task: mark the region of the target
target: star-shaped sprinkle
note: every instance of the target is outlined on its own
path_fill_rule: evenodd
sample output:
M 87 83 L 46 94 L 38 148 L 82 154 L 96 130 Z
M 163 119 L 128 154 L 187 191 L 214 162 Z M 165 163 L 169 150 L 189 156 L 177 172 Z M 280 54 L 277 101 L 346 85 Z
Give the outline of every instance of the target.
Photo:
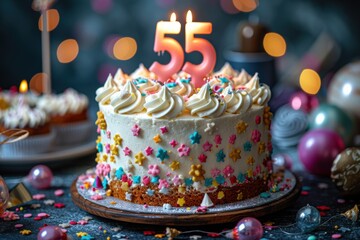
M 216 154 L 217 160 L 217 162 L 224 162 L 224 158 L 226 157 L 223 151 L 223 149 L 222 149 Z
M 221 144 L 222 140 L 221 136 L 220 135 L 216 135 L 214 138 L 214 142 L 217 144 Z
M 264 142 L 260 142 L 258 146 L 258 153 L 261 154 L 265 152 L 266 147 Z
M 106 144 L 105 147 L 106 153 L 109 154 L 110 152 L 110 144 Z
M 84 232 L 77 232 L 76 235 L 78 237 L 80 237 L 88 235 L 88 233 Z
M 196 131 L 194 132 L 190 135 L 191 144 L 195 144 L 195 143 L 199 144 L 200 143 L 201 135 Z
M 225 197 L 225 195 L 223 191 L 219 191 L 217 197 L 219 199 L 221 199 Z
M 170 165 L 169 166 L 172 170 L 173 171 L 178 170 L 180 167 L 180 163 L 177 161 L 172 161 Z
M 182 179 L 178 176 L 180 175 L 175 175 L 172 179 L 173 184 L 176 186 L 181 185 L 182 181 Z
M 161 133 L 164 134 L 168 133 L 168 130 L 166 126 L 162 126 L 161 128 L 160 126 Z
M 152 155 L 153 151 L 153 150 L 154 149 L 149 146 L 148 145 L 145 149 L 145 152 L 147 156 Z
M 182 207 L 185 203 L 185 199 L 183 198 L 178 198 L 177 203 L 178 206 Z
M 223 170 L 223 174 L 227 177 L 229 177 L 234 173 L 234 169 L 229 165 L 227 165 Z
M 77 224 L 81 225 L 85 225 L 88 224 L 88 221 L 82 219 L 78 221 Z
M 179 154 L 180 157 L 185 156 L 189 156 L 190 150 L 190 148 L 184 144 L 181 144 L 181 145 L 177 150 Z
M 120 167 L 116 170 L 115 175 L 117 179 L 121 179 L 123 175 L 124 173 L 125 175 L 125 173 L 122 167 Z
M 246 130 L 248 126 L 248 124 L 242 120 L 240 120 L 237 124 L 235 128 L 236 128 L 237 133 L 240 134 L 246 131 Z
M 207 158 L 208 157 L 204 154 L 200 154 L 198 158 L 199 161 L 203 163 L 206 162 Z
M 189 175 L 192 176 L 192 180 L 195 182 L 197 182 L 201 180 L 204 180 L 204 176 L 205 172 L 202 168 L 202 165 L 200 164 L 196 164 L 198 165 L 193 164 L 192 166 L 191 164 L 191 168 L 189 172 Z
M 119 146 L 121 146 L 122 142 L 122 140 L 123 140 L 119 134 L 115 134 L 114 139 L 114 143 Z
M 204 151 L 207 152 L 205 151 L 209 151 L 210 152 L 213 145 L 208 141 L 206 141 L 202 146 Z
M 176 147 L 178 143 L 175 139 L 172 139 L 169 143 L 172 147 Z
M 118 156 L 119 154 L 119 150 L 117 145 L 110 145 L 110 148 L 111 154 Z
M 27 229 L 24 229 L 20 231 L 20 234 L 25 235 L 29 235 L 33 232 L 32 231 Z
M 215 168 L 211 170 L 211 174 L 213 178 L 214 176 L 214 178 L 218 176 L 221 172 L 219 169 Z
M 229 157 L 235 162 L 239 159 L 241 158 L 241 150 L 237 148 L 235 148 L 230 152 Z
M 162 140 L 159 134 L 158 134 L 153 137 L 153 141 L 158 144 L 158 142 L 159 144 Z
M 135 156 L 135 163 L 139 165 L 140 166 L 142 166 L 143 162 L 147 159 L 146 158 L 143 154 L 142 152 L 138 152 Z
M 204 130 L 204 132 L 206 132 L 210 134 L 214 134 L 213 133 L 215 129 L 215 123 L 213 122 L 209 122 L 211 123 L 207 123 L 207 126 Z
M 168 159 L 169 157 L 168 153 L 166 152 L 168 151 L 161 148 L 159 148 L 157 153 L 156 156 L 158 158 L 162 161 L 164 161 L 164 159 Z
M 156 176 L 160 173 L 160 169 L 158 165 L 156 164 L 151 165 L 153 164 L 149 165 L 148 170 L 148 174 L 153 175 L 151 176 Z
M 131 128 L 131 130 L 133 134 L 133 136 L 139 136 L 141 128 L 136 124 Z
M 148 189 L 147 188 L 146 194 L 150 196 L 153 196 L 154 194 L 154 190 Z
M 234 134 L 230 136 L 229 139 L 229 144 L 234 144 L 236 139 L 236 135 Z
M 251 156 L 249 156 L 246 161 L 248 165 L 253 165 L 255 161 L 253 157 Z
M 130 149 L 127 147 L 126 146 L 123 150 L 125 156 L 129 156 L 131 153 L 131 149 Z

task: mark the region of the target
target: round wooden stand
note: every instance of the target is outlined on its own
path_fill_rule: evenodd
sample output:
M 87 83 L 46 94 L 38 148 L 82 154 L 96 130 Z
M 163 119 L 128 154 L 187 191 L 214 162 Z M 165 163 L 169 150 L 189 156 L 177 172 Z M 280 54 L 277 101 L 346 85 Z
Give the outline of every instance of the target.
M 87 212 L 104 218 L 127 222 L 145 224 L 171 226 L 190 226 L 201 225 L 218 224 L 231 222 L 235 222 L 244 217 L 258 217 L 273 213 L 287 207 L 299 197 L 301 190 L 301 185 L 295 175 L 296 183 L 292 191 L 288 193 L 279 199 L 260 206 L 242 209 L 236 209 L 232 211 L 226 211 L 218 213 L 195 213 L 189 212 L 189 214 L 171 214 L 167 213 L 161 214 L 151 212 L 147 213 L 131 211 L 131 209 L 127 210 L 128 211 L 113 208 L 109 208 L 95 203 L 86 199 L 78 193 L 78 190 L 76 184 L 76 180 L 72 183 L 70 191 L 74 203 L 80 208 Z

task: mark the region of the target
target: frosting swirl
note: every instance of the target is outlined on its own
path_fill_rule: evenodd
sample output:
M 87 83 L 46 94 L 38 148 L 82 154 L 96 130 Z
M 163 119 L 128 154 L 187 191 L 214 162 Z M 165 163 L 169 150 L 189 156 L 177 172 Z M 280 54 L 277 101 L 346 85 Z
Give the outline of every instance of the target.
M 136 87 L 133 83 L 132 81 L 127 81 L 125 85 L 122 90 L 113 94 L 110 99 L 110 103 L 113 107 L 115 112 L 122 113 L 127 113 L 127 114 L 140 112 L 143 110 L 144 106 L 144 99 L 141 94 L 141 93 Z
M 237 88 L 243 86 L 250 81 L 251 77 L 243 68 L 240 73 L 235 77 L 233 79 L 234 83 L 236 87 Z
M 233 81 L 229 79 L 229 78 L 222 75 L 218 76 L 214 76 L 209 82 L 209 84 L 212 90 L 217 93 L 220 93 L 226 88 L 233 85 Z
M 138 65 L 140 66 L 129 76 L 133 79 L 139 78 L 139 77 L 151 79 L 157 79 L 157 77 L 154 73 L 149 71 L 143 64 Z
M 113 81 L 116 85 L 118 89 L 122 89 L 122 88 L 126 83 L 128 81 L 131 79 L 128 75 L 123 72 L 121 68 L 119 68 L 115 74 L 115 77 L 114 75 Z
M 150 95 L 145 98 L 145 102 L 144 106 L 147 110 L 147 114 L 151 114 L 153 118 L 169 118 L 169 119 L 173 118 L 177 116 L 183 111 L 184 105 L 183 98 L 177 94 L 173 93 L 172 93 L 164 86 L 162 86 L 159 92 L 155 94 Z
M 226 111 L 230 113 L 243 113 L 247 111 L 251 108 L 252 104 L 252 99 L 251 95 L 247 93 L 248 92 L 242 90 L 234 91 L 233 90 L 230 85 L 228 87 L 224 89 L 223 94 L 227 107 Z
M 166 86 L 170 91 L 170 92 L 178 94 L 183 97 L 185 97 L 187 98 L 194 94 L 194 87 L 192 83 L 191 84 L 190 79 L 182 79 L 178 78 L 176 82 L 167 83 Z
M 48 118 L 46 112 L 38 108 L 31 108 L 27 105 L 19 105 L 16 107 L 12 108 L 5 112 L 4 113 L 3 119 L 3 123 L 6 128 L 22 128 L 26 127 L 35 128 L 43 125 L 48 122 Z
M 192 115 L 197 115 L 200 117 L 208 117 L 212 118 L 221 116 L 225 111 L 226 109 L 226 102 L 222 99 L 217 96 L 210 94 L 210 85 L 208 84 L 204 84 L 198 93 L 193 95 L 186 103 L 186 109 L 187 107 L 190 111 Z
M 106 105 L 104 104 L 108 104 L 111 96 L 113 94 L 118 90 L 114 81 L 111 74 L 110 73 L 103 87 L 98 88 L 96 91 L 96 96 L 95 100 L 100 103 Z
M 217 72 L 214 73 L 214 76 L 221 76 L 229 78 L 232 78 L 238 75 L 238 72 L 232 68 L 232 67 L 227 61 L 222 68 Z
M 258 76 L 257 72 L 247 84 L 245 84 L 246 91 L 252 96 L 253 102 L 254 104 L 261 105 L 265 105 L 270 100 L 271 96 L 271 91 L 269 87 L 265 84 L 260 85 Z
M 138 88 L 141 93 L 146 94 L 151 94 L 155 93 L 159 91 L 161 87 L 160 83 L 153 81 L 147 78 L 141 77 L 137 77 L 139 78 L 134 79 L 134 83 L 137 88 Z

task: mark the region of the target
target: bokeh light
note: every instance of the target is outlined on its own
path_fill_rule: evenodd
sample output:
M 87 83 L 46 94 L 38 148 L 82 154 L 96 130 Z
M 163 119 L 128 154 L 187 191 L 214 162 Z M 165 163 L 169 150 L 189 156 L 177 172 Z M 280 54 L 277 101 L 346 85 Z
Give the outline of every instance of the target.
M 50 9 L 48 10 L 47 11 L 48 20 L 47 23 L 47 29 L 49 32 L 53 30 L 58 26 L 60 19 L 59 12 L 55 9 Z M 40 31 L 44 30 L 43 29 L 43 15 L 41 15 L 38 22 L 38 26 Z
M 254 10 L 255 10 L 258 5 L 258 0 L 232 0 L 232 2 L 235 8 L 240 11 L 243 12 L 250 12 Z
M 19 92 L 22 93 L 26 93 L 28 90 L 28 84 L 26 80 L 22 80 L 19 86 Z
M 44 92 L 43 87 L 43 83 L 45 80 L 46 82 L 48 77 L 46 73 L 45 73 L 39 72 L 41 73 L 36 73 L 31 79 L 29 83 L 30 90 L 40 94 L 40 93 Z
M 284 55 L 286 51 L 286 42 L 285 40 L 280 34 L 272 32 L 270 32 L 266 34 L 263 40 L 263 46 L 266 52 L 271 56 L 275 57 L 279 57 Z
M 224 12 L 228 13 L 229 14 L 234 14 L 239 13 L 239 11 L 234 5 L 232 1 L 228 0 L 220 0 L 220 5 Z
M 91 6 L 94 11 L 98 13 L 104 13 L 108 12 L 111 8 L 113 4 L 113 1 L 111 0 L 92 0 L 91 2 Z
M 318 73 L 311 69 L 305 69 L 301 72 L 299 81 L 301 89 L 305 92 L 309 94 L 313 94 L 313 95 L 317 94 L 320 89 L 321 85 L 321 80 L 319 75 L 318 74 Z
M 119 39 L 115 42 L 113 49 L 113 54 L 116 59 L 121 60 L 127 60 L 133 57 L 137 51 L 137 45 L 136 40 L 130 37 L 124 37 Z
M 79 52 L 79 47 L 77 41 L 74 39 L 67 39 L 60 43 L 60 44 L 57 49 L 57 57 L 59 62 L 64 63 L 68 63 L 73 61 L 77 56 Z

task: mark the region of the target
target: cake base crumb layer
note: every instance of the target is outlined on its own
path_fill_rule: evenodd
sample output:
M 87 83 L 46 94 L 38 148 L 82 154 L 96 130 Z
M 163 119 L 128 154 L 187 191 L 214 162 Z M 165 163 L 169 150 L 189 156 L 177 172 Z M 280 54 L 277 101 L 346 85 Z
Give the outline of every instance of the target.
M 125 201 L 130 201 L 134 203 L 152 206 L 161 206 L 164 204 L 169 204 L 172 206 L 181 206 L 183 207 L 200 206 L 204 196 L 204 193 L 191 188 L 187 189 L 184 193 L 180 193 L 177 187 L 174 186 L 169 188 L 167 194 L 160 193 L 158 187 L 153 184 L 146 186 L 139 186 L 132 187 L 127 192 L 122 189 L 123 182 L 120 180 L 114 180 L 109 184 L 112 196 Z M 235 202 L 251 198 L 257 196 L 261 193 L 269 190 L 267 182 L 269 182 L 260 178 L 257 178 L 250 182 L 244 183 L 229 187 L 222 186 L 218 186 L 216 190 L 207 192 L 211 200 L 215 205 Z M 149 189 L 154 192 L 150 195 L 148 193 Z

